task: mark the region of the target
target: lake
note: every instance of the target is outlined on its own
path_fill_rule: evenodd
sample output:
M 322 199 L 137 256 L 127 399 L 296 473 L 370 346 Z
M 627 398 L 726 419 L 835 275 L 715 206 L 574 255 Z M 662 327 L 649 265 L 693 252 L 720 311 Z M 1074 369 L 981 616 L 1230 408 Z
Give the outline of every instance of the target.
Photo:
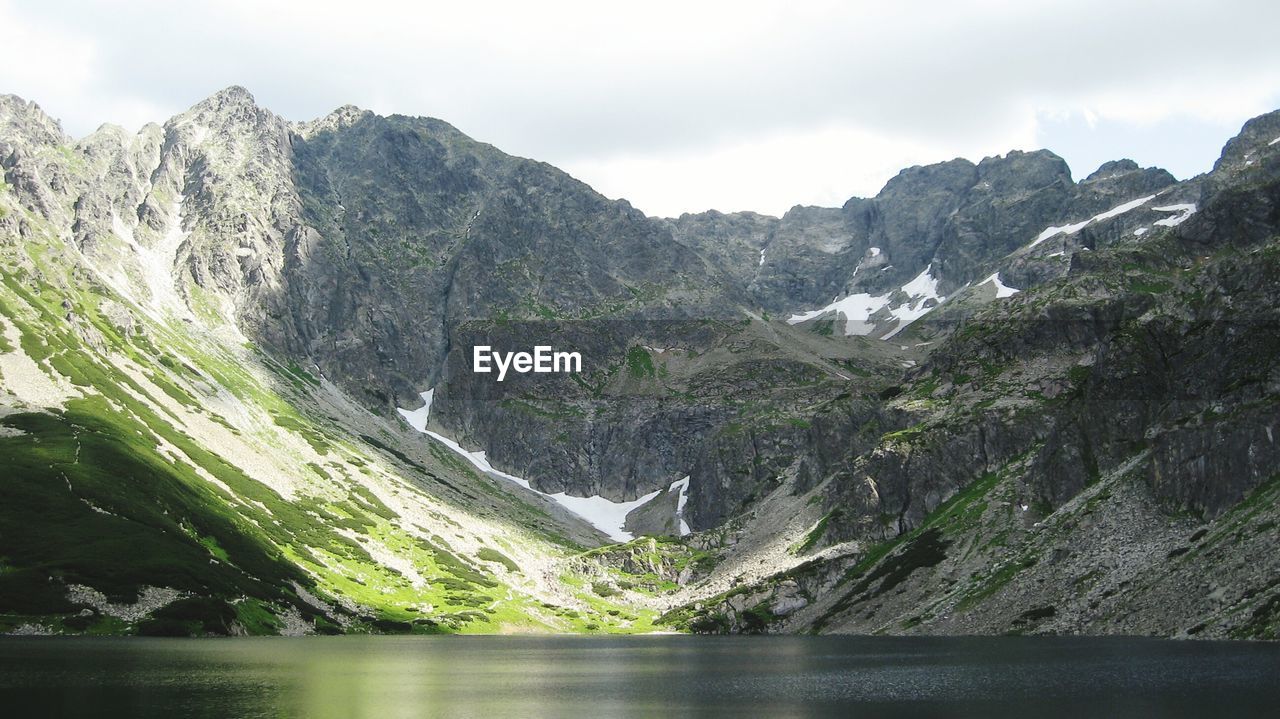
M 9 717 L 84 715 L 111 717 L 448 717 L 875 716 L 1069 717 L 1088 716 L 1280 716 L 1280 644 L 1170 641 L 1098 638 L 645 637 L 362 637 L 186 639 L 0 637 L 0 713 Z

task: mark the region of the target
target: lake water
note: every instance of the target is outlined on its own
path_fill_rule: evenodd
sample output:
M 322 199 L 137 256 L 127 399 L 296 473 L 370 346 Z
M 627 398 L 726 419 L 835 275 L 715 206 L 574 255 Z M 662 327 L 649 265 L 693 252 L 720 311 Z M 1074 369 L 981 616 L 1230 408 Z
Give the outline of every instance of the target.
M 869 716 L 1078 717 L 1280 716 L 1280 645 L 1117 639 L 1041 638 L 652 637 L 617 638 L 569 637 L 356 637 L 177 640 L 156 639 L 0 638 L 0 716 L 215 717 L 604 717 L 721 716 L 747 717 Z

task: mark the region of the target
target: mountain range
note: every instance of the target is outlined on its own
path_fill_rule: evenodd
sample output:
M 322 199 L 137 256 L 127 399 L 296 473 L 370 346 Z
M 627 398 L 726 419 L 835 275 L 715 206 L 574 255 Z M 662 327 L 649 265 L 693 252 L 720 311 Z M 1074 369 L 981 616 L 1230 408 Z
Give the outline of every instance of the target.
M 875 198 L 853 198 L 838 208 L 796 206 L 780 218 L 746 212 L 650 217 L 544 163 L 508 155 L 436 119 L 378 115 L 348 105 L 312 122 L 286 122 L 234 86 L 134 135 L 109 124 L 76 141 L 34 103 L 0 95 L 0 487 L 0 632 L 181 635 L 373 632 L 818 632 L 909 634 L 1142 634 L 1177 637 L 1275 638 L 1280 625 L 1280 559 L 1273 550 L 1280 504 L 1280 111 L 1249 120 L 1209 173 L 1185 180 L 1122 158 L 1076 181 L 1063 159 L 1044 150 L 903 169 Z M 582 372 L 505 377 L 472 372 L 473 346 L 518 350 L 540 344 L 582 353 Z

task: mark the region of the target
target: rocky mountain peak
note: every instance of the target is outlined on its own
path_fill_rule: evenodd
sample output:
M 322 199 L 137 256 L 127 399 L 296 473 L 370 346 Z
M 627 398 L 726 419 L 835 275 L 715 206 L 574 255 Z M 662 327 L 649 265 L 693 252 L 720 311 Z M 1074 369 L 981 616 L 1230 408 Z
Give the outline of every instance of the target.
M 98 127 L 95 131 L 76 142 L 76 147 L 81 151 L 91 155 L 117 151 L 121 148 L 128 148 L 137 137 L 119 125 L 106 123 Z M 139 133 L 140 137 L 144 133 Z
M 305 138 L 310 138 L 319 133 L 337 131 L 351 126 L 365 118 L 376 116 L 371 111 L 363 109 L 351 104 L 345 104 L 323 117 L 312 121 L 295 124 L 296 131 Z
M 1220 157 L 1214 166 L 1214 172 L 1232 167 L 1244 168 L 1250 165 L 1249 161 L 1261 153 L 1269 153 L 1280 147 L 1280 109 L 1254 118 L 1245 123 L 1240 133 L 1226 143 Z
M 915 166 L 904 169 L 888 181 L 877 197 L 881 199 L 892 196 L 914 197 L 940 191 L 956 194 L 964 192 L 975 184 L 976 165 L 961 157 L 949 161 L 922 166 Z
M 219 109 L 253 107 L 257 107 L 255 97 L 245 88 L 238 85 L 233 85 L 219 91 L 197 104 L 197 106 L 207 106 L 212 109 Z
M 67 143 L 68 139 L 58 122 L 43 111 L 39 105 L 12 94 L 0 94 L 0 136 L 4 141 L 19 144 L 48 145 L 59 145 Z
M 166 127 L 184 128 L 206 128 L 196 131 L 196 140 L 203 140 L 209 131 L 237 133 L 266 130 L 283 130 L 286 123 L 271 112 L 258 106 L 252 94 L 241 86 L 230 86 L 199 102 L 167 123 Z
M 1049 151 L 1041 149 L 1029 152 L 1014 150 L 1001 157 L 987 157 L 978 164 L 979 187 L 999 192 L 1014 192 L 1038 189 L 1056 183 L 1071 183 L 1070 169 L 1064 159 Z
M 1085 182 L 1092 182 L 1114 178 L 1140 169 L 1138 164 L 1133 160 L 1125 158 L 1123 159 L 1104 162 L 1098 169 L 1086 177 Z

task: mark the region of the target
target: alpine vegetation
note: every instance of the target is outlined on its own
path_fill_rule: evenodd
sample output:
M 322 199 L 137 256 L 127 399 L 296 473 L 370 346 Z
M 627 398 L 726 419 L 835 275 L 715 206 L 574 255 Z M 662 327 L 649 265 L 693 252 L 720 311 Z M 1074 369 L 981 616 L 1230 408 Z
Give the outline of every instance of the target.
M 831 208 L 798 206 L 778 218 L 749 212 L 650 217 L 547 164 L 508 155 L 437 119 L 379 115 L 347 105 L 311 122 L 287 122 L 233 86 L 134 134 L 109 124 L 76 140 L 31 101 L 0 97 L 0 633 L 159 635 L 562 632 L 619 633 L 1137 634 L 1206 638 L 1275 638 L 1280 628 L 1280 441 L 1280 112 L 1253 118 L 1227 143 L 1212 171 L 1188 180 L 1120 158 L 1079 179 L 1047 149 L 906 168 L 874 195 Z

